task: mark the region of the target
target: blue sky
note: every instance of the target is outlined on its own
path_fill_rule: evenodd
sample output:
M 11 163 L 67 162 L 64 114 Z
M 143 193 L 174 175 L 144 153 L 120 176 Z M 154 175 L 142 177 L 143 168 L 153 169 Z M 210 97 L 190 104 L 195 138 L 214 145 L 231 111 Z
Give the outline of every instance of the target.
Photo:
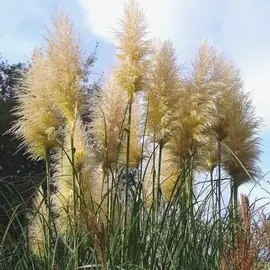
M 258 115 L 264 119 L 264 127 L 261 135 L 263 142 L 262 168 L 265 173 L 270 169 L 270 62 L 270 37 L 269 33 L 270 17 L 270 0 L 264 0 L 185 0 L 138 0 L 144 10 L 149 24 L 149 30 L 152 37 L 158 37 L 162 39 L 171 39 L 176 47 L 180 63 L 188 65 L 194 56 L 202 39 L 207 38 L 211 40 L 213 44 L 220 47 L 228 57 L 232 59 L 240 70 L 245 86 L 246 91 L 251 92 Z M 92 52 L 97 41 L 99 45 L 96 65 L 93 71 L 99 73 L 103 71 L 108 72 L 114 61 L 114 42 L 112 29 L 117 27 L 117 21 L 121 13 L 122 0 L 12 0 L 6 1 L 0 0 L 1 7 L 0 14 L 0 52 L 3 58 L 10 62 L 27 61 L 34 47 L 42 45 L 42 35 L 45 31 L 45 25 L 49 26 L 52 15 L 62 8 L 68 13 L 74 22 L 84 41 L 84 46 L 87 51 Z M 256 187 L 253 192 L 254 197 L 267 195 L 261 188 Z M 248 192 L 250 185 L 242 187 L 242 192 Z M 264 185 L 265 187 L 270 189 L 270 185 Z

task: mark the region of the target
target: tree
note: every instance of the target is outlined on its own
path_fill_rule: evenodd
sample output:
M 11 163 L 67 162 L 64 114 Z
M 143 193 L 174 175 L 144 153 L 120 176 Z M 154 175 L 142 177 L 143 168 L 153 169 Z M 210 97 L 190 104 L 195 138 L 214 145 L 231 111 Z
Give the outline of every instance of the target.
M 28 175 L 38 174 L 43 171 L 43 163 L 30 161 L 23 153 L 20 149 L 20 142 L 14 138 L 7 132 L 15 118 L 12 114 L 12 110 L 14 106 L 16 101 L 14 97 L 15 93 L 20 87 L 20 85 L 23 79 L 23 75 L 28 69 L 27 65 L 23 63 L 10 64 L 6 61 L 2 61 L 0 64 L 0 134 L 0 178 L 7 177 L 10 179 L 12 179 L 20 177 L 24 177 Z

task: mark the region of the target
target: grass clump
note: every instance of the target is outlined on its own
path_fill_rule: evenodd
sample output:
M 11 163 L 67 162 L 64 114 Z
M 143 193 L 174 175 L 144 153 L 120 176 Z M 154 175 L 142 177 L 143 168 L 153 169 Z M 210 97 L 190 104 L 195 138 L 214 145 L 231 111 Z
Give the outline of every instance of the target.
M 249 95 L 243 92 L 243 86 L 237 71 L 230 61 L 207 41 L 202 42 L 191 68 L 187 71 L 179 64 L 173 44 L 169 41 L 155 43 L 147 39 L 147 25 L 143 13 L 135 1 L 131 1 L 125 6 L 123 18 L 120 22 L 120 31 L 116 31 L 118 64 L 103 87 L 90 103 L 83 85 L 86 74 L 87 61 L 84 57 L 79 39 L 69 18 L 63 12 L 54 18 L 52 29 L 48 30 L 44 47 L 35 51 L 30 69 L 25 75 L 24 85 L 17 96 L 18 102 L 15 112 L 18 118 L 11 131 L 17 137 L 22 140 L 22 145 L 32 158 L 46 160 L 46 173 L 44 189 L 38 185 L 33 196 L 32 210 L 22 201 L 19 208 L 29 212 L 27 226 L 21 224 L 19 241 L 16 245 L 9 233 L 9 226 L 17 219 L 18 207 L 9 214 L 10 223 L 3 234 L 1 246 L 1 267 L 9 269 L 228 269 L 257 269 L 264 264 L 261 252 L 266 250 L 266 246 L 255 242 L 255 235 L 264 235 L 267 221 L 258 224 L 252 223 L 252 214 L 247 197 L 242 196 L 240 209 L 238 199 L 238 187 L 246 181 L 257 180 L 261 175 L 258 163 L 261 150 L 258 134 L 261 122 L 255 115 Z M 228 205 L 223 202 L 225 183 L 230 183 L 231 195 Z M 87 125 L 82 119 L 87 110 L 91 111 L 92 123 Z

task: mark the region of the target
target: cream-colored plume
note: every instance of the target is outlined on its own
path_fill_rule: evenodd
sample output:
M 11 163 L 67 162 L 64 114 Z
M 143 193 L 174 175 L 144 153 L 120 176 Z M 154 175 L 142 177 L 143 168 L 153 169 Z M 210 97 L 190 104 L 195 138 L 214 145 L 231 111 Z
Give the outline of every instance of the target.
M 45 202 L 45 198 L 43 190 L 41 186 L 40 187 L 37 191 L 36 197 L 33 203 L 34 207 L 33 211 L 32 213 L 28 215 L 29 223 L 29 236 L 31 249 L 33 253 L 37 255 L 42 257 L 46 255 L 46 238 L 49 232 L 48 215 L 48 211 Z
M 82 50 L 79 37 L 75 33 L 73 24 L 65 13 L 61 12 L 59 15 L 53 18 L 53 25 L 51 31 L 49 29 L 46 37 L 47 47 L 46 51 L 47 55 L 47 63 L 50 76 L 50 95 L 54 100 L 55 104 L 61 111 L 63 115 L 67 120 L 68 127 L 71 128 L 75 120 L 77 115 L 81 115 L 85 108 L 84 106 L 86 102 L 84 94 L 82 90 L 81 83 L 84 75 L 83 70 L 83 63 Z
M 130 102 L 132 102 L 134 97 L 134 93 L 143 90 L 144 75 L 146 71 L 147 64 L 146 61 L 146 57 L 149 51 L 149 42 L 146 38 L 146 31 L 147 27 L 144 14 L 140 9 L 136 1 L 132 0 L 124 6 L 124 15 L 120 22 L 121 29 L 116 32 L 117 46 L 118 52 L 119 66 L 116 70 L 116 74 L 117 80 L 120 86 L 127 91 Z
M 16 137 L 17 137 L 23 141 L 23 146 L 26 147 L 28 153 L 30 153 L 33 158 L 38 158 L 45 159 L 50 150 L 58 145 L 57 140 L 58 140 L 60 121 L 60 115 L 51 98 L 50 93 L 50 78 L 48 72 L 47 65 L 48 63 L 46 58 L 40 49 L 35 49 L 33 56 L 33 60 L 29 70 L 23 83 L 23 87 L 17 96 L 18 105 L 15 110 L 15 115 L 19 117 L 12 130 Z
M 115 78 L 111 77 L 108 81 L 105 86 L 101 91 L 100 95 L 96 100 L 96 107 L 93 124 L 93 133 L 97 142 L 98 148 L 101 154 L 100 158 L 103 164 L 104 168 L 112 167 L 116 166 L 120 156 L 123 150 L 122 143 L 124 142 L 123 138 L 124 134 L 126 109 L 127 109 L 127 94 L 116 82 Z
M 151 61 L 152 65 L 150 67 L 147 79 L 146 87 L 147 97 L 146 95 L 148 110 L 148 117 L 147 126 L 150 133 L 155 139 L 155 141 L 164 145 L 170 135 L 173 127 L 172 123 L 175 119 L 176 115 L 176 110 L 178 109 L 178 105 L 182 83 L 180 77 L 180 68 L 177 62 L 176 54 L 172 44 L 169 40 L 158 46 L 154 52 Z
M 96 162 L 90 148 L 84 126 L 78 118 L 75 123 L 73 136 L 74 144 L 74 164 L 72 164 L 71 147 L 70 141 L 71 135 L 68 131 L 65 137 L 65 152 L 59 150 L 59 151 L 56 157 L 55 172 L 53 177 L 55 186 L 57 191 L 53 196 L 53 206 L 54 210 L 58 216 L 57 221 L 57 227 L 61 233 L 69 232 L 74 224 L 74 191 L 75 193 L 76 203 L 77 209 L 76 222 L 81 229 L 86 229 L 92 221 L 88 217 L 96 218 L 100 215 L 104 216 L 104 212 L 106 209 L 106 200 L 102 201 L 102 206 L 100 206 L 103 195 L 103 174 L 100 166 Z M 73 173 L 75 173 L 76 183 L 76 190 L 73 189 Z M 74 166 L 74 172 L 72 167 L 72 166 Z

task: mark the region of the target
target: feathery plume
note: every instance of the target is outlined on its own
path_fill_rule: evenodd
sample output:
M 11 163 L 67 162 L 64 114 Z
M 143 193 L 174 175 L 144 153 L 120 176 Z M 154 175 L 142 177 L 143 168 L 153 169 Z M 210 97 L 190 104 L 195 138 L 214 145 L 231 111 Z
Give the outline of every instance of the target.
M 127 93 L 116 83 L 115 78 L 111 77 L 109 81 L 106 83 L 105 87 L 101 90 L 100 97 L 97 98 L 96 103 L 96 108 L 94 116 L 92 133 L 93 132 L 101 157 L 100 158 L 103 163 L 103 167 L 106 168 L 117 165 L 118 157 L 121 152 L 122 134 L 125 126 L 124 125 L 126 111 L 127 105 Z
M 177 126 L 177 132 L 179 139 L 174 142 L 172 148 L 183 153 L 177 155 L 183 157 L 183 161 L 189 157 L 190 145 L 196 146 L 202 156 L 207 155 L 213 169 L 216 163 L 215 158 L 210 152 L 216 148 L 213 136 L 214 134 L 218 141 L 224 139 L 227 135 L 228 122 L 230 118 L 227 115 L 231 108 L 231 99 L 239 90 L 242 84 L 238 73 L 235 69 L 230 61 L 226 59 L 220 50 L 213 48 L 208 41 L 203 41 L 200 47 L 198 54 L 193 63 L 190 77 L 186 80 L 185 91 L 182 91 L 182 98 L 183 102 L 179 105 L 181 112 L 179 112 L 179 122 Z M 186 133 L 181 135 L 179 131 Z M 176 144 L 180 147 L 175 148 Z M 181 140 L 183 148 L 181 147 Z
M 233 180 L 238 184 L 238 186 L 247 181 L 258 178 L 260 175 L 260 169 L 258 165 L 259 159 L 261 153 L 260 142 L 258 135 L 261 125 L 261 119 L 255 116 L 255 109 L 252 104 L 252 102 L 248 94 L 242 93 L 234 98 L 231 112 L 230 110 L 231 118 L 230 125 L 228 128 L 228 135 L 223 144 L 224 148 L 222 156 L 222 162 L 224 167 L 228 174 L 232 176 Z
M 45 198 L 43 190 L 41 186 L 40 186 L 38 190 L 35 198 L 33 202 L 34 208 L 33 212 L 27 215 L 30 222 L 29 229 L 29 236 L 31 249 L 33 253 L 37 255 L 42 257 L 46 255 L 46 238 L 49 232 L 47 231 L 49 230 L 48 225 L 49 227 L 48 220 L 48 213 L 47 208 L 45 202 Z
M 73 198 L 74 192 L 76 192 L 78 216 L 75 217 L 80 220 L 77 221 L 81 229 L 86 228 L 87 222 L 92 223 L 86 218 L 95 216 L 96 211 L 101 202 L 102 196 L 102 182 L 103 177 L 102 172 L 99 167 L 95 162 L 94 158 L 90 151 L 90 147 L 88 144 L 87 136 L 85 132 L 85 128 L 79 119 L 77 119 L 74 128 L 74 164 L 71 164 L 71 151 L 69 139 L 70 137 L 69 131 L 67 130 L 65 147 L 66 153 L 59 151 L 56 157 L 55 172 L 53 177 L 55 186 L 57 191 L 53 196 L 53 207 L 58 216 L 57 223 L 58 228 L 62 233 L 67 232 L 71 229 L 74 222 L 74 202 Z M 72 166 L 74 166 L 76 177 L 76 190 L 73 189 L 73 170 Z
M 171 124 L 175 118 L 175 112 L 177 108 L 179 97 L 179 88 L 181 87 L 180 68 L 177 62 L 177 58 L 171 41 L 167 41 L 157 47 L 152 57 L 151 62 L 152 64 L 148 72 L 146 87 L 149 110 L 147 123 L 149 132 L 155 137 L 156 142 L 163 144 L 168 140 L 168 137 L 171 132 L 172 125 Z
M 50 74 L 50 94 L 53 98 L 56 106 L 60 109 L 67 121 L 68 126 L 71 127 L 76 118 L 76 114 L 81 115 L 85 107 L 85 98 L 81 84 L 84 74 L 83 68 L 82 49 L 80 45 L 80 40 L 78 36 L 76 36 L 73 25 L 65 13 L 61 12 L 58 16 L 53 18 L 53 25 L 52 29 L 48 31 L 46 38 L 47 46 L 47 50 L 46 50 L 48 61 L 47 63 Z
M 232 109 L 233 101 L 234 97 L 238 95 L 242 88 L 242 82 L 238 72 L 230 61 L 224 58 L 224 57 L 220 50 L 216 49 L 213 61 L 213 68 L 212 79 L 216 87 L 215 91 L 219 93 L 216 100 L 216 120 L 214 124 L 211 128 L 218 142 L 222 142 L 227 136 L 228 128 L 230 125 L 231 117 L 230 113 Z
M 21 146 L 24 146 L 34 159 L 46 159 L 46 156 L 50 150 L 57 146 L 57 142 L 60 123 L 60 116 L 58 111 L 52 102 L 49 92 L 50 82 L 50 78 L 47 71 L 47 60 L 40 49 L 35 49 L 33 56 L 33 61 L 24 81 L 22 89 L 18 93 L 17 98 L 18 104 L 15 109 L 15 115 L 19 118 L 11 130 L 15 135 L 15 136 L 23 141 Z
M 212 64 L 213 54 L 212 49 L 208 42 L 204 41 L 201 45 L 198 54 L 193 63 L 190 77 L 186 79 L 184 91 L 181 91 L 178 107 L 177 118 L 174 124 L 172 136 L 169 146 L 171 152 L 177 162 L 183 169 L 190 156 L 194 154 L 194 150 L 197 149 L 207 141 L 206 131 L 215 123 L 215 119 L 214 115 L 216 110 L 215 102 L 217 98 L 217 93 L 215 93 L 215 89 L 211 80 Z
M 130 101 L 132 103 L 134 94 L 139 91 L 143 89 L 143 77 L 146 70 L 146 57 L 149 51 L 149 42 L 145 39 L 147 27 L 144 14 L 140 9 L 136 1 L 132 0 L 124 6 L 124 17 L 120 20 L 120 24 L 121 30 L 116 32 L 117 42 L 118 40 L 117 48 L 119 52 L 118 52 L 117 56 L 120 62 L 120 64 L 116 71 L 116 75 L 119 85 L 128 92 L 128 96 Z
M 204 42 L 200 47 L 198 55 L 193 63 L 191 74 L 184 82 L 184 87 L 179 94 L 180 97 L 177 106 L 178 109 L 175 113 L 176 120 L 171 124 L 173 125 L 171 135 L 167 145 L 171 161 L 181 174 L 181 180 L 185 180 L 185 185 L 184 202 L 191 202 L 190 197 L 192 193 L 193 183 L 193 172 L 195 169 L 199 169 L 200 161 L 199 163 L 202 146 L 208 141 L 207 131 L 212 127 L 216 120 L 215 116 L 216 108 L 215 102 L 218 94 L 215 91 L 215 86 L 211 80 L 212 64 L 212 60 L 213 56 L 212 49 L 208 43 Z
M 195 59 L 192 64 L 192 70 L 191 77 L 192 75 L 194 85 L 198 86 L 201 88 L 206 88 L 204 87 L 209 81 L 209 73 L 210 75 L 212 71 L 213 53 L 213 49 L 209 41 L 205 40 L 201 43 L 196 59 L 195 57 Z
M 183 169 L 190 158 L 195 152 L 195 150 L 199 150 L 200 146 L 206 143 L 207 137 L 205 133 L 211 126 L 215 119 L 213 115 L 213 111 L 215 110 L 215 105 L 213 100 L 209 97 L 203 93 L 201 93 L 195 88 L 191 85 L 187 83 L 185 91 L 184 90 L 182 94 L 182 98 L 179 103 L 179 109 L 177 113 L 177 117 L 175 122 L 173 123 L 173 127 L 171 137 L 168 143 L 168 147 L 173 159 L 175 163 Z

